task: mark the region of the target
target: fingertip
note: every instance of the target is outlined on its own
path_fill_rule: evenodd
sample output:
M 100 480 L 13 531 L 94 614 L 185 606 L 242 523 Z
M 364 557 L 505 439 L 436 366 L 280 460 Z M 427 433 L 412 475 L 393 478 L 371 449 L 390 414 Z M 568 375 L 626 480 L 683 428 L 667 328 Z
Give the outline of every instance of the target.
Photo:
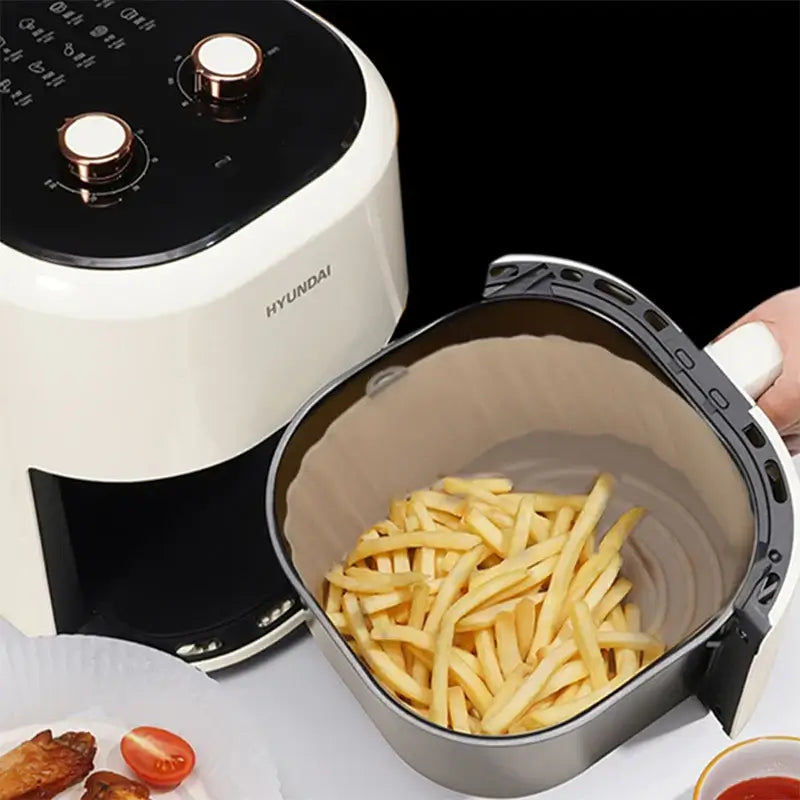
M 792 402 L 792 395 L 782 390 L 782 377 L 757 400 L 757 405 L 766 415 L 779 432 L 785 432 L 796 421 L 797 409 Z

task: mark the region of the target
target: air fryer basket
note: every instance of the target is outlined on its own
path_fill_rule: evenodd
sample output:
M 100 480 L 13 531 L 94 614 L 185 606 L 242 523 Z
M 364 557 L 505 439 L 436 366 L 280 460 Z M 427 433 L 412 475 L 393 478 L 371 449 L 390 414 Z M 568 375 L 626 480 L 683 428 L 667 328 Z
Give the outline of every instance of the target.
M 624 286 L 577 271 L 529 264 L 489 283 L 490 299 L 456 313 L 385 351 L 312 400 L 288 431 L 273 465 L 269 490 L 272 534 L 285 568 L 313 613 L 312 629 L 329 657 L 400 756 L 424 774 L 461 791 L 499 796 L 538 791 L 571 777 L 692 692 L 700 692 L 729 728 L 741 693 L 741 673 L 747 673 L 771 597 L 761 606 L 762 619 L 736 613 L 737 602 L 751 594 L 777 566 L 763 550 L 781 520 L 791 549 L 791 531 L 786 502 L 752 454 L 757 441 L 763 459 L 770 449 L 747 413 L 747 404 L 721 371 L 649 304 L 633 310 L 629 301 L 646 302 Z M 631 598 L 641 606 L 644 629 L 661 634 L 669 652 L 632 682 L 577 719 L 543 732 L 495 740 L 445 731 L 409 714 L 382 691 L 320 611 L 324 573 L 350 550 L 360 532 L 386 515 L 389 500 L 449 475 L 504 474 L 521 489 L 585 493 L 599 471 L 611 471 L 617 482 L 612 501 L 599 527 L 604 531 L 625 508 L 642 504 L 649 512 L 625 545 L 623 574 L 635 584 Z M 709 380 L 717 395 L 698 385 L 698 377 Z M 710 664 L 712 639 L 717 656 Z

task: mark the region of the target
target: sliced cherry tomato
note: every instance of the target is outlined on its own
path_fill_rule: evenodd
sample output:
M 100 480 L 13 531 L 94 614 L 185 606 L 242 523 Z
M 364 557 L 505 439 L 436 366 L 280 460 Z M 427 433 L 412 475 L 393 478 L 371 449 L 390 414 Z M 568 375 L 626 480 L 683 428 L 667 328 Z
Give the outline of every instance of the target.
M 120 746 L 122 755 L 126 763 L 141 780 L 154 787 L 164 788 L 177 786 L 190 774 L 194 767 L 196 759 L 195 754 L 190 744 L 178 736 L 166 730 L 154 727 L 143 726 L 135 728 L 123 736 Z

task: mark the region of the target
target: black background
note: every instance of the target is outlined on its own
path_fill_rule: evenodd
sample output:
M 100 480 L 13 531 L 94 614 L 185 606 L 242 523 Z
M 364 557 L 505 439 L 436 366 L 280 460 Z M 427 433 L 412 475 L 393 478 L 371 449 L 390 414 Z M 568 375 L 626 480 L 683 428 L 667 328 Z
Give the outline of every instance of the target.
M 488 261 L 507 252 L 541 253 L 582 260 L 625 278 L 666 311 L 701 345 L 749 308 L 776 291 L 798 284 L 800 269 L 798 126 L 800 4 L 793 2 L 567 2 L 330 0 L 307 3 L 358 44 L 378 67 L 394 96 L 400 118 L 400 153 L 411 292 L 401 331 L 407 331 L 479 296 Z

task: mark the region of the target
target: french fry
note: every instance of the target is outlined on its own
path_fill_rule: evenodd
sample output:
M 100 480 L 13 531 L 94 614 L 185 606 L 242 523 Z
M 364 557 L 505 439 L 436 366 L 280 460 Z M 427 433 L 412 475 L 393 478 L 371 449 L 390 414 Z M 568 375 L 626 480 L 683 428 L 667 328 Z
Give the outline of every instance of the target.
M 448 704 L 451 727 L 458 732 L 467 733 L 471 733 L 469 719 L 464 691 L 461 686 L 452 686 L 448 688 Z
M 651 664 L 665 653 L 665 646 L 662 642 L 658 641 L 643 654 L 641 669 L 645 668 Z
M 442 485 L 445 491 L 450 494 L 463 494 L 467 495 L 477 491 L 494 494 L 504 494 L 509 492 L 513 489 L 513 484 L 509 479 L 501 477 L 495 478 L 479 478 L 465 479 L 454 477 L 445 477 L 442 481 Z
M 638 670 L 640 662 L 639 654 L 631 648 L 625 648 L 619 647 L 614 652 L 614 657 L 616 673 L 621 676 L 632 677 Z M 620 605 L 613 609 L 608 618 L 615 631 L 622 633 L 630 632 L 625 613 Z M 638 632 L 638 623 L 637 628 L 634 632 Z
M 512 527 L 514 523 L 514 517 L 496 505 L 475 501 L 470 498 L 469 508 L 478 510 L 486 516 L 491 522 L 502 530 L 506 530 Z
M 343 591 L 342 587 L 332 583 L 328 582 L 327 587 L 327 594 L 325 610 L 328 615 L 342 611 L 341 610 L 341 603 Z M 341 567 L 339 567 L 339 574 L 341 574 Z
M 577 698 L 567 702 L 555 704 L 549 708 L 532 711 L 530 716 L 535 723 L 541 727 L 554 725 L 578 715 L 613 692 L 625 682 L 619 675 L 597 690 L 588 690 L 584 695 L 580 689 Z
M 613 608 L 619 604 L 625 598 L 632 588 L 632 583 L 628 580 L 624 578 L 619 578 L 603 597 L 596 607 L 592 611 L 592 618 L 596 625 L 600 625 L 606 618 Z
M 423 531 L 436 531 L 437 527 L 428 510 L 420 500 L 412 500 L 411 505 L 413 511 L 419 522 L 420 526 Z M 435 562 L 436 551 L 429 547 L 421 547 L 421 572 L 430 578 L 437 578 Z
M 455 623 L 468 614 L 488 601 L 492 600 L 508 589 L 517 585 L 526 579 L 526 570 L 519 570 L 515 572 L 504 573 L 469 591 L 455 602 L 446 612 L 444 616 L 450 616 Z
M 514 525 L 511 534 L 507 549 L 507 554 L 509 560 L 525 550 L 530 533 L 531 523 L 533 512 L 533 505 L 531 496 L 524 496 L 520 502 L 518 508 Z
M 574 685 L 577 694 L 579 683 L 588 676 L 588 670 L 585 664 L 582 660 L 574 660 L 566 663 L 555 672 L 547 682 L 537 697 L 537 700 L 541 700 L 559 692 L 563 689 Z
M 482 679 L 478 675 L 463 658 L 459 651 L 454 649 L 451 653 L 450 664 L 450 670 L 451 676 L 455 682 L 463 688 L 469 700 L 478 713 L 482 716 L 492 701 L 492 696 Z M 415 648 L 415 654 L 430 670 L 433 665 L 433 656 L 429 653 Z
M 619 552 L 628 537 L 647 512 L 646 509 L 639 507 L 633 507 L 622 514 L 615 524 L 611 527 L 607 533 L 600 542 L 598 549 L 599 553 L 608 550 Z
M 377 539 L 360 542 L 347 558 L 347 565 L 350 566 L 360 560 L 381 553 L 412 548 L 423 548 L 427 547 L 438 549 L 464 551 L 472 549 L 481 543 L 481 537 L 469 533 L 447 532 L 424 532 L 418 531 L 381 537 Z
M 361 603 L 363 614 L 372 615 L 395 607 L 410 600 L 412 595 L 410 588 L 404 588 L 381 594 L 376 594 L 365 596 L 361 598 Z M 425 586 L 424 582 L 418 582 L 417 585 Z
M 345 615 L 341 612 L 331 612 L 327 614 L 330 620 L 340 633 L 346 633 L 349 631 Z
M 395 501 L 392 505 L 392 510 L 390 510 L 390 519 L 379 523 L 374 526 L 376 530 L 385 535 L 395 535 L 405 531 L 404 504 L 400 501 Z M 411 566 L 407 551 L 403 550 L 395 550 L 390 555 L 392 562 L 392 571 L 396 573 L 411 572 Z M 396 503 L 397 509 L 393 510 Z
M 396 665 L 403 670 L 406 670 L 405 656 L 400 642 L 394 641 L 386 641 L 381 643 L 382 648 Z M 374 626 L 388 625 L 392 624 L 388 612 L 382 611 L 372 617 L 373 629 L 374 633 Z
M 492 694 L 496 695 L 504 683 L 504 677 L 497 656 L 493 628 L 485 628 L 475 632 L 475 647 L 483 676 Z
M 478 509 L 473 507 L 467 513 L 465 520 L 466 527 L 473 533 L 477 535 L 498 555 L 502 557 L 504 554 L 504 544 L 502 532 Z
M 539 544 L 534 545 L 525 549 L 515 556 L 507 558 L 495 566 L 475 572 L 469 586 L 475 587 L 500 574 L 511 572 L 521 569 L 528 569 L 560 553 L 567 540 L 566 535 L 549 539 Z
M 483 724 L 485 729 L 487 720 L 489 720 L 507 705 L 514 696 L 528 675 L 532 672 L 532 668 L 528 665 L 520 662 L 505 679 L 499 690 L 496 694 L 484 717 Z
M 608 557 L 609 561 L 592 583 L 585 595 L 576 599 L 582 599 L 593 612 L 612 586 L 619 572 L 622 562 L 621 556 L 615 552 L 609 552 Z M 568 617 L 575 603 L 576 597 L 570 600 L 569 595 L 561 607 L 566 613 L 558 637 L 562 637 L 571 627 Z M 589 561 L 580 568 L 582 569 L 587 566 Z
M 567 505 L 560 508 L 556 514 L 553 523 L 550 536 L 554 537 L 564 535 L 569 533 L 575 520 L 576 512 L 574 508 Z
M 371 594 L 391 593 L 396 589 L 412 585 L 424 581 L 426 576 L 417 573 L 385 574 L 370 570 L 363 570 L 351 575 L 347 575 L 331 571 L 325 576 L 329 583 L 336 585 L 348 592 Z M 355 571 L 363 569 L 354 567 Z
M 616 552 L 612 557 L 611 561 L 593 583 L 585 595 L 584 600 L 589 609 L 593 611 L 598 607 L 600 603 L 614 584 L 622 564 L 621 556 Z
M 533 703 L 539 693 L 556 670 L 577 652 L 577 646 L 574 639 L 565 643 L 539 663 L 531 674 L 527 676 L 511 698 L 504 706 L 496 710 L 491 716 L 487 715 L 483 720 L 483 728 L 486 733 L 498 735 L 507 730 Z
M 452 642 L 455 631 L 455 622 L 448 611 L 437 630 L 433 654 L 434 658 L 431 673 L 431 687 L 430 718 L 433 723 L 446 727 L 447 723 L 447 697 L 448 679 L 452 655 Z
M 465 501 L 461 498 L 443 492 L 428 490 L 421 490 L 413 493 L 411 496 L 412 501 L 417 500 L 423 504 L 429 511 L 443 512 L 455 518 L 459 518 L 463 512 L 465 507 Z
M 498 615 L 504 611 L 514 610 L 519 603 L 526 599 L 531 600 L 537 607 L 543 600 L 545 594 L 533 592 L 495 603 L 493 599 L 489 601 L 490 605 L 479 607 L 476 611 L 461 618 L 456 625 L 456 631 L 475 631 L 494 626 Z
M 529 539 L 536 543 L 541 543 L 548 539 L 552 534 L 552 523 L 545 517 L 540 515 L 534 510 L 530 514 L 529 533 Z
M 580 552 L 606 508 L 613 485 L 613 478 L 604 472 L 598 478 L 576 520 L 550 579 L 550 584 L 537 622 L 537 626 L 528 659 L 539 649 L 552 641 L 559 610 L 566 597 L 572 575 Z
M 566 619 L 573 604 L 578 600 L 582 599 L 593 583 L 612 561 L 621 548 L 627 538 L 646 512 L 643 508 L 635 507 L 625 512 L 615 523 L 601 541 L 597 553 L 593 554 L 581 567 L 570 585 L 567 602 L 562 608 L 561 623 Z
M 452 646 L 452 653 L 458 654 L 466 664 L 475 674 L 483 679 L 482 668 L 480 662 L 474 654 L 456 646 Z
M 413 587 L 411 604 L 409 613 L 408 626 L 419 630 L 422 629 L 427 611 L 427 604 L 430 598 L 430 592 L 427 584 L 418 584 Z M 430 679 L 429 667 L 414 655 L 410 648 L 405 648 L 407 660 L 411 665 L 411 677 L 421 685 L 427 687 Z
M 483 546 L 478 546 L 463 554 L 454 567 L 444 580 L 426 620 L 424 624 L 423 629 L 433 634 L 437 632 L 446 610 L 452 606 L 462 589 L 467 583 L 470 575 L 487 553 L 487 549 Z
M 543 582 L 538 580 L 529 573 L 521 581 L 504 590 L 497 595 L 478 606 L 478 611 L 482 608 L 529 594 L 539 586 Z
M 384 554 L 374 556 L 375 567 L 378 572 L 383 573 L 389 573 L 393 572 L 393 566 L 391 556 Z M 376 527 L 365 532 L 361 537 L 361 541 L 380 538 L 380 534 Z
M 585 542 L 580 554 L 578 563 L 581 565 L 585 564 L 593 555 L 595 552 L 595 534 L 594 529 L 589 535 Z
M 407 550 L 405 549 L 398 549 L 391 553 L 393 565 L 393 570 L 395 574 L 411 572 L 411 565 Z
M 621 648 L 617 653 L 618 673 L 627 677 L 633 677 L 639 669 L 641 665 L 641 658 L 638 652 L 629 648 Z M 626 630 L 629 632 L 636 633 L 641 631 L 641 613 L 639 607 L 633 603 L 627 603 L 623 611 L 623 616 L 625 624 L 625 628 L 619 627 L 618 630 Z M 612 614 L 616 613 L 619 609 L 613 609 Z
M 433 652 L 434 646 L 434 638 L 432 634 L 407 625 L 403 626 L 386 622 L 378 622 L 373 627 L 371 634 L 372 639 L 379 642 L 404 642 L 422 650 Z
M 523 580 L 518 583 L 513 585 L 482 605 L 478 607 L 479 609 L 489 604 L 494 604 L 523 595 L 529 595 L 533 596 L 538 593 L 531 594 L 531 590 L 541 588 L 541 586 L 552 573 L 559 557 L 555 556 L 541 562 L 529 570 L 527 575 Z M 541 599 L 544 600 L 544 592 L 541 592 Z
M 513 611 L 514 614 L 518 645 L 520 654 L 527 655 L 532 641 L 535 628 L 536 614 L 536 604 L 531 598 L 526 597 L 517 604 Z
M 391 688 L 399 694 L 425 705 L 431 702 L 431 691 L 421 686 L 402 669 L 398 667 L 384 651 L 372 640 L 361 611 L 357 596 L 348 593 L 343 596 L 343 607 L 348 626 L 352 632 L 361 652 L 375 673 Z
M 588 670 L 593 689 L 600 689 L 608 683 L 608 676 L 606 672 L 606 666 L 598 642 L 598 635 L 591 617 L 591 613 L 588 607 L 583 601 L 579 601 L 574 606 L 571 613 L 571 619 L 573 631 L 580 655 Z
M 404 501 L 399 499 L 394 499 L 390 502 L 389 511 L 389 520 L 397 529 L 401 531 L 405 530 L 405 509 L 406 505 Z
M 522 661 L 519 650 L 514 613 L 506 610 L 499 615 L 495 624 L 495 637 L 497 645 L 497 654 L 503 674 L 507 679 Z

